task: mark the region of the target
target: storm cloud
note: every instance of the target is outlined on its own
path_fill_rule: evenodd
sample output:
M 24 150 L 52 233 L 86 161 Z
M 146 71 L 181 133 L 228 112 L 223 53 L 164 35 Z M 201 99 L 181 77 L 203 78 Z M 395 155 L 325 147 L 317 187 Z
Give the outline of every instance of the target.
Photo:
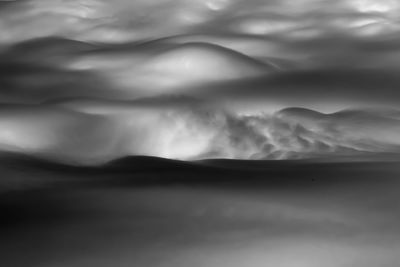
M 53 1 L 27 0 L 0 2 L 0 90 L 2 135 L 1 139 L 2 149 L 49 156 L 71 161 L 86 163 L 102 162 L 126 155 L 146 155 L 184 159 L 194 159 L 216 157 L 250 159 L 281 159 L 364 153 L 398 152 L 398 109 L 400 98 L 397 70 L 399 59 L 399 22 L 396 15 L 400 8 L 397 1 L 342 0 L 338 1 L 310 0 L 288 1 L 195 0 L 131 1 L 120 0 L 111 2 L 99 0 Z

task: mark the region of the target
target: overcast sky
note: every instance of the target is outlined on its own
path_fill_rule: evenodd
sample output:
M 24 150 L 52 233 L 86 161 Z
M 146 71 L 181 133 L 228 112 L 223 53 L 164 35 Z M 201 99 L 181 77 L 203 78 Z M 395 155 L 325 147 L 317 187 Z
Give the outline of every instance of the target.
M 400 3 L 394 0 L 373 1 L 369 0 L 275 0 L 158 0 L 116 1 L 94 0 L 18 0 L 0 2 L 0 100 L 2 105 L 0 141 L 2 149 L 20 150 L 94 162 L 131 154 L 149 155 L 187 159 L 206 157 L 251 158 L 287 158 L 342 151 L 396 152 L 399 143 L 395 134 L 399 128 L 397 108 L 400 103 L 398 65 L 400 61 L 399 15 Z M 319 117 L 305 109 L 322 112 Z M 300 106 L 287 112 L 279 110 Z M 83 137 L 77 141 L 76 132 Z M 99 141 L 106 145 L 99 149 Z

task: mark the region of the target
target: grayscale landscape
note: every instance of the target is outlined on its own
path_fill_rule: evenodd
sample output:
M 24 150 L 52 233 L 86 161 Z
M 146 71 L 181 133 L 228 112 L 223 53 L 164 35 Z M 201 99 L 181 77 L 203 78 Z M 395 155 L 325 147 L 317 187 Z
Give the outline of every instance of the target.
M 400 64 L 400 2 L 395 0 L 90 0 L 0 0 L 0 267 L 365 267 L 398 267 L 400 260 L 400 79 L 398 72 Z

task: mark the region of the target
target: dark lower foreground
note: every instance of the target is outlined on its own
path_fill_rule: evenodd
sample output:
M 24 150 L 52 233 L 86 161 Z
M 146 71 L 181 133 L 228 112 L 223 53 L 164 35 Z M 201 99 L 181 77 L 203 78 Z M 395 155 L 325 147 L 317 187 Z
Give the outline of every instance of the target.
M 98 169 L 86 169 L 33 163 L 29 160 L 11 164 L 3 160 L 3 188 L 9 187 L 0 196 L 0 207 L 3 217 L 0 230 L 0 252 L 1 266 L 9 267 L 107 267 L 111 266 L 120 267 L 218 267 L 222 266 L 241 267 L 359 267 L 396 267 L 400 261 L 400 186 L 400 164 L 396 162 L 366 163 L 254 162 L 250 163 L 225 161 L 188 164 L 148 159 L 133 159 Z

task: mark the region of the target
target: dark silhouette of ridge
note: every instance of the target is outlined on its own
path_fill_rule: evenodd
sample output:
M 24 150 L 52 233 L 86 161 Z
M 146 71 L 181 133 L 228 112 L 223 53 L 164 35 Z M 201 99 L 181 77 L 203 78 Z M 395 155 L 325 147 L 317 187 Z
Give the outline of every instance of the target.
M 15 183 L 14 177 L 18 177 L 18 186 L 24 190 L 26 184 L 28 189 L 40 187 L 44 185 L 57 186 L 134 186 L 180 184 L 196 184 L 206 186 L 215 186 L 219 184 L 225 184 L 245 186 L 253 186 L 260 183 L 265 185 L 282 187 L 305 186 L 324 186 L 328 184 L 349 183 L 358 181 L 378 181 L 387 177 L 397 177 L 400 173 L 399 155 L 389 153 L 378 156 L 368 155 L 354 159 L 349 158 L 332 160 L 326 159 L 290 160 L 237 160 L 219 159 L 192 161 L 183 161 L 143 156 L 131 156 L 111 161 L 105 164 L 94 166 L 81 166 L 56 162 L 43 158 L 15 153 L 1 153 L 0 158 L 0 172 L 1 176 L 0 185 L 1 191 L 5 191 Z

